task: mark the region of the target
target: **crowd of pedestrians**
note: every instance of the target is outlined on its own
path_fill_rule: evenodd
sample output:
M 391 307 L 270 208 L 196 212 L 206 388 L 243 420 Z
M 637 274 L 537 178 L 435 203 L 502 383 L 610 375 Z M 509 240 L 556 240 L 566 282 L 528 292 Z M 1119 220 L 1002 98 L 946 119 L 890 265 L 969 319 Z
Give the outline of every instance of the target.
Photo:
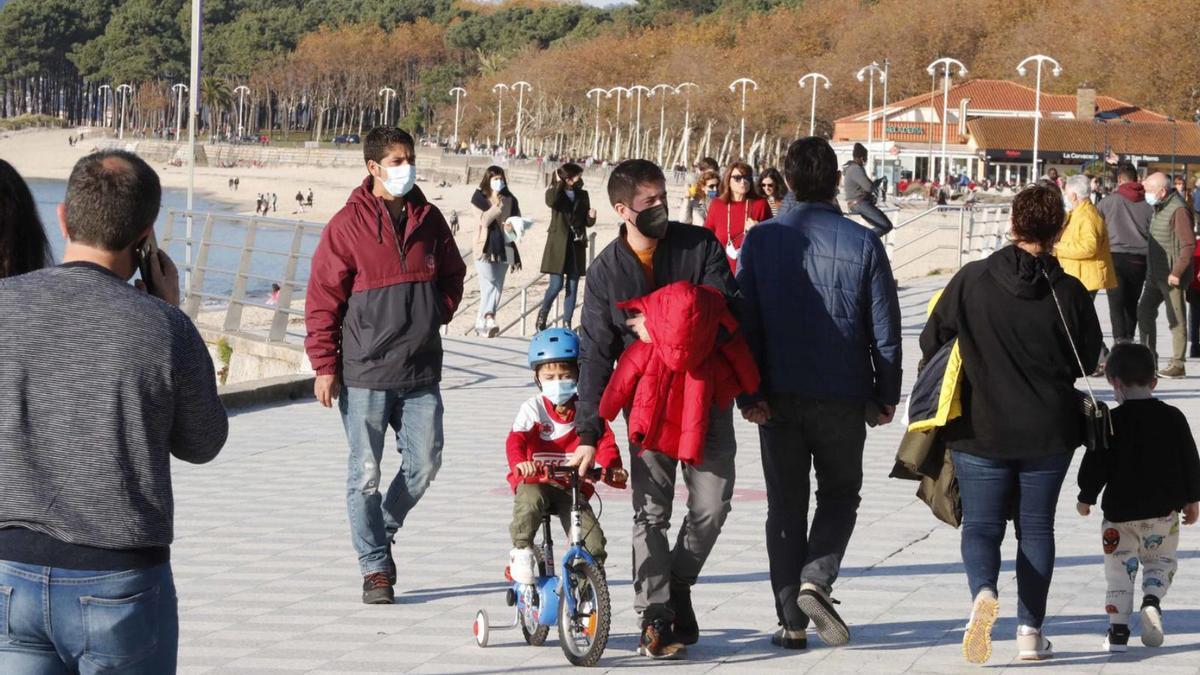
M 826 140 L 805 137 L 789 145 L 782 170 L 706 164 L 683 204 L 694 225 L 671 221 L 664 171 L 649 160 L 626 160 L 612 170 L 605 192 L 621 230 L 589 266 L 578 333 L 570 330 L 589 232 L 599 217 L 576 164 L 560 165 L 544 198 L 553 215 L 541 269 L 552 276 L 528 356 L 538 393 L 521 406 L 505 445 L 514 497 L 510 572 L 529 577 L 535 524 L 565 502 L 561 484 L 530 481 L 544 462 L 605 469 L 605 480 L 630 485 L 633 503 L 633 594 L 641 625 L 638 652 L 652 659 L 679 659 L 704 636 L 690 598 L 732 508 L 736 476 L 735 413 L 756 426 L 767 490 L 766 543 L 778 648 L 807 649 L 810 627 L 827 647 L 854 641 L 832 595 L 860 508 L 867 428 L 894 422 L 902 397 L 901 315 L 896 283 L 881 237 L 892 227 L 871 199 L 878 185 L 864 172 L 865 150 L 842 168 Z M 1015 194 L 1009 245 L 959 270 L 934 302 L 919 341 L 924 364 L 952 353 L 954 403 L 935 440 L 956 480 L 946 495 L 957 510 L 970 608 L 962 654 L 973 664 L 988 660 L 1000 607 L 1001 548 L 1010 519 L 1017 534 L 1016 654 L 1031 661 L 1054 656 L 1044 627 L 1055 562 L 1054 512 L 1076 448 L 1085 447 L 1077 509 L 1085 517 L 1103 494 L 1101 540 L 1107 574 L 1105 650 L 1127 649 L 1137 569 L 1142 568 L 1141 639 L 1149 647 L 1163 644 L 1163 602 L 1176 572 L 1179 526 L 1200 519 L 1200 459 L 1185 417 L 1152 395 L 1158 377 L 1182 377 L 1187 343 L 1186 290 L 1196 280 L 1194 206 L 1167 176 L 1120 169 L 1115 193 L 1097 200 L 1087 176 L 1048 177 Z M 173 512 L 168 461 L 209 462 L 223 447 L 228 427 L 207 348 L 179 304 L 178 275 L 169 257 L 149 244 L 162 195 L 155 171 L 133 154 L 109 150 L 80 159 L 57 217 L 67 245 L 61 265 L 53 266 L 28 187 L 0 160 L 0 313 L 24 319 L 0 323 L 0 382 L 20 403 L 0 412 L 0 587 L 8 640 L 0 643 L 0 672 L 53 672 L 98 668 L 121 672 L 173 672 L 178 642 L 178 606 L 170 564 Z M 320 406 L 338 406 L 347 441 L 346 507 L 366 604 L 391 604 L 398 573 L 391 549 L 441 467 L 444 441 L 441 330 L 460 308 L 466 269 L 448 222 L 416 184 L 417 143 L 404 130 L 380 126 L 363 143 L 366 175 L 324 230 L 313 259 L 305 306 L 306 346 Z M 527 224 L 501 166 L 491 166 L 471 199 L 479 220 L 473 250 L 481 288 L 476 330 L 493 337 L 506 271 L 521 264 L 517 244 Z M 1077 380 L 1099 372 L 1108 377 L 1119 405 L 1099 433 L 1086 433 Z M 1113 319 L 1113 346 L 1107 358 L 1093 299 L 1105 289 Z M 1159 371 L 1154 328 L 1165 302 L 1173 350 Z M 603 565 L 606 541 L 593 513 L 586 509 L 587 547 Z M 394 433 L 403 464 L 389 480 L 381 469 L 388 430 Z M 624 414 L 629 426 L 627 466 L 607 421 Z M 839 184 L 866 226 L 846 217 L 838 206 Z M 549 326 L 552 303 L 565 290 L 561 326 Z M 675 512 L 676 484 L 682 479 L 688 494 L 681 518 Z M 87 612 L 45 611 L 76 603 Z

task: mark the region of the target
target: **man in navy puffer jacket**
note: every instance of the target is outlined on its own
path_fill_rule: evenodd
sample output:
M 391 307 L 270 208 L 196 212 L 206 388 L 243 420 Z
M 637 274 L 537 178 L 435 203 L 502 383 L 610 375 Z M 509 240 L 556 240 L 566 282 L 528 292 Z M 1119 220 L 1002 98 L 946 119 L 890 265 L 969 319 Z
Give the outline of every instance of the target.
M 856 521 L 862 482 L 866 426 L 891 422 L 901 390 L 900 312 L 894 277 L 882 242 L 872 231 L 842 216 L 836 202 L 838 171 L 836 156 L 826 140 L 806 137 L 791 144 L 785 162 L 785 177 L 798 203 L 792 211 L 753 227 L 742 248 L 737 281 L 743 296 L 743 329 L 763 378 L 759 396 L 740 402 L 745 417 L 759 424 L 768 496 L 767 541 L 771 578 L 781 628 L 771 640 L 784 648 L 805 648 L 805 628 L 811 619 L 824 643 L 833 647 L 849 641 L 849 631 L 828 599 Z M 818 488 L 816 512 L 808 528 L 809 471 L 815 465 Z

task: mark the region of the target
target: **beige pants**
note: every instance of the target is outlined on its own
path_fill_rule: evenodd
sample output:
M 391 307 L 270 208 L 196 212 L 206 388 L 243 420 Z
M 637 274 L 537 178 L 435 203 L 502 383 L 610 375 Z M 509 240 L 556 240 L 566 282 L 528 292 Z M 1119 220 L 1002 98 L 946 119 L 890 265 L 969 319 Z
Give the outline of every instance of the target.
M 1143 595 L 1151 595 L 1161 599 L 1165 596 L 1174 578 L 1178 565 L 1176 556 L 1179 536 L 1179 513 L 1173 513 L 1166 517 L 1115 523 L 1103 521 L 1102 536 L 1107 584 L 1106 611 L 1112 624 L 1128 624 L 1133 611 L 1134 587 L 1139 566 L 1142 570 L 1142 583 Z

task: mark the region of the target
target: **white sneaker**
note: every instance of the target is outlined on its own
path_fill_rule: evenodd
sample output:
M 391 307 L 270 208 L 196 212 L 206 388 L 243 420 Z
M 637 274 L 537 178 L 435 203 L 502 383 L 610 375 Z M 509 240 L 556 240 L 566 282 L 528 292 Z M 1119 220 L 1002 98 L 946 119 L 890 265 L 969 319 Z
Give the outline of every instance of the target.
M 485 325 L 486 335 L 489 339 L 498 336 L 499 330 L 494 316 L 488 315 L 485 320 Z
M 1161 647 L 1164 642 L 1164 630 L 1161 609 L 1155 604 L 1144 604 L 1140 611 L 1141 621 L 1141 642 L 1148 647 Z
M 1044 635 L 1040 629 L 1034 629 L 1027 626 L 1019 626 L 1017 636 L 1017 642 L 1019 651 L 1018 659 L 1029 661 L 1037 661 L 1049 659 L 1054 656 L 1052 644 Z
M 998 600 L 994 592 L 988 589 L 984 589 L 978 593 L 975 599 L 972 612 L 963 637 L 962 649 L 964 657 L 969 663 L 978 664 L 986 663 L 990 657 L 992 649 L 991 640 L 991 632 L 998 617 L 999 609 Z

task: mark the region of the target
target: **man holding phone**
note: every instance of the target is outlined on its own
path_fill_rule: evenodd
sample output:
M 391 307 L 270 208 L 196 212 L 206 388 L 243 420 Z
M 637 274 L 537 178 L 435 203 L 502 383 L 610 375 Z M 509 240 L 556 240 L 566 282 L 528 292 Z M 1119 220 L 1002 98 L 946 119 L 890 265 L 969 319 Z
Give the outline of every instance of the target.
M 178 271 L 164 252 L 153 252 L 144 269 L 155 296 L 127 284 L 141 262 L 138 250 L 151 235 L 162 197 L 158 177 L 142 159 L 124 151 L 89 154 L 74 166 L 58 216 L 66 247 L 61 265 L 0 281 L 0 386 L 10 403 L 0 407 L 0 636 L 0 673 L 73 672 L 169 673 L 175 670 L 178 636 L 177 601 L 169 557 L 174 531 L 170 457 L 193 463 L 210 462 L 224 446 L 228 428 L 208 350 L 191 320 L 179 310 Z

